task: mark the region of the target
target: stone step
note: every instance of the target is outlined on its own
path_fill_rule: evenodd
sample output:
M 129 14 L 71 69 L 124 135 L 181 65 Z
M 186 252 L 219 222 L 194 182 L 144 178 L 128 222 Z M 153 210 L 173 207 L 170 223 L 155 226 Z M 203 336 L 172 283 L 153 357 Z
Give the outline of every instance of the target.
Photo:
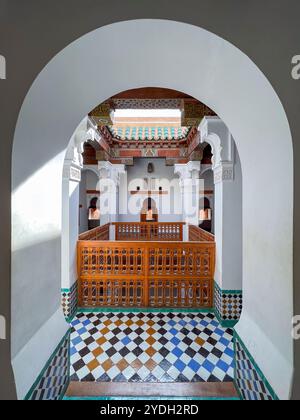
M 138 383 L 128 382 L 124 383 L 120 382 L 71 382 L 66 393 L 66 397 L 125 397 L 180 397 L 203 398 L 238 399 L 238 395 L 233 382 L 218 382 L 184 383 Z

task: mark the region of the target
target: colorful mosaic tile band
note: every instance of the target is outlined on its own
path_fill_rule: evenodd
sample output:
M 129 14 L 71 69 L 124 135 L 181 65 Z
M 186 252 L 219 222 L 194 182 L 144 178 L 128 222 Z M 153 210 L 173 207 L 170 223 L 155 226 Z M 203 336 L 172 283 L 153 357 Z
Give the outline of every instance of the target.
M 212 313 L 176 312 L 98 312 L 96 313 L 79 313 L 72 322 L 71 341 L 71 381 L 126 382 L 232 382 L 234 373 L 233 331 L 229 329 L 222 328 Z
M 214 294 L 214 303 L 216 314 L 222 325 L 228 323 L 232 326 L 238 321 L 241 315 L 242 309 L 243 299 L 241 290 L 222 290 L 215 281 Z
M 72 289 L 62 289 L 61 292 L 61 301 L 64 315 L 67 321 L 68 322 L 69 322 L 73 319 L 75 315 L 77 310 L 78 298 L 77 286 L 77 282 L 75 282 L 71 288 Z
M 70 336 L 70 330 L 61 341 L 36 381 L 26 396 L 24 400 L 58 400 L 62 399 L 69 383 L 69 358 Z
M 236 360 L 235 369 L 235 381 L 238 392 L 243 400 L 278 400 L 277 396 L 272 388 L 255 362 L 253 358 L 236 332 L 234 334 Z
M 160 140 L 181 140 L 185 139 L 188 135 L 190 131 L 190 127 L 147 127 L 143 126 L 129 127 L 120 127 L 110 126 L 109 129 L 112 136 L 117 139 L 122 140 Z

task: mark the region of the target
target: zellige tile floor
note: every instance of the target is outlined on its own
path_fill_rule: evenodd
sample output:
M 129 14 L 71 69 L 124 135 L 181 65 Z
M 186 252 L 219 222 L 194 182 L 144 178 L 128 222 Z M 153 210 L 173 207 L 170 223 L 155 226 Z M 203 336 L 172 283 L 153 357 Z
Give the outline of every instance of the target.
M 233 334 L 231 330 L 222 328 L 213 314 L 192 312 L 161 312 L 112 312 L 92 313 L 78 313 L 71 324 L 71 381 L 126 382 L 233 382 L 234 370 Z

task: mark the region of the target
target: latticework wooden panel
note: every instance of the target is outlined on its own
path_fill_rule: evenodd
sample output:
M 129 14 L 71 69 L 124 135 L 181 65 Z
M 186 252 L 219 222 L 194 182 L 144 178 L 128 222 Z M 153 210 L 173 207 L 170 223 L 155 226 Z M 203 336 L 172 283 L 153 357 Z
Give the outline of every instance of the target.
M 124 246 L 120 246 L 115 243 L 109 242 L 99 245 L 95 241 L 85 242 L 84 247 L 79 241 L 80 256 L 79 254 L 80 276 L 91 278 L 102 276 L 139 275 L 137 276 L 145 275 L 145 257 L 144 259 L 145 250 L 141 247 Z
M 91 230 L 83 233 L 79 236 L 79 240 L 86 241 L 90 240 L 91 241 L 102 241 L 109 240 L 109 232 L 110 224 L 106 224 L 106 225 L 101 226 Z
M 114 223 L 116 230 L 116 240 L 129 241 L 183 241 L 183 229 L 184 223 L 156 223 L 146 222 L 136 223 L 133 222 L 129 223 Z
M 157 242 L 137 242 L 129 244 L 128 242 L 113 242 L 79 241 L 78 247 L 79 300 L 80 306 L 87 307 L 176 307 L 204 308 L 212 306 L 214 267 L 215 269 L 215 243 L 209 243 Z
M 214 249 L 214 244 L 203 244 L 196 246 L 194 244 L 182 243 L 175 247 L 170 244 L 164 243 L 149 248 L 149 270 L 150 276 L 172 276 L 176 277 L 181 276 L 190 276 L 200 278 L 206 278 L 210 276 L 214 268 L 214 259 L 212 250 Z
M 149 283 L 149 307 L 162 307 L 197 308 L 201 307 L 206 308 L 212 306 L 212 282 L 209 280 L 187 279 L 183 278 L 178 279 L 170 278 L 152 278 Z
M 92 280 L 81 280 L 80 295 L 80 305 L 84 307 L 144 307 L 144 283 L 143 278 L 124 279 L 120 278 L 112 278 L 108 279 L 104 277 L 102 279 Z
M 215 239 L 214 235 L 202 229 L 197 226 L 193 225 L 189 225 L 189 241 L 194 242 L 213 242 L 216 240 Z

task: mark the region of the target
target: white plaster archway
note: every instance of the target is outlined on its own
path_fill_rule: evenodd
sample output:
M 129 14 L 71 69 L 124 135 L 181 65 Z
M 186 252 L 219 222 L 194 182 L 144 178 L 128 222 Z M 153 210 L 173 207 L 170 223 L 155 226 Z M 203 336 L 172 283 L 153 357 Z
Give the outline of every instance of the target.
M 60 309 L 61 182 L 64 158 L 68 142 L 77 125 L 92 108 L 115 93 L 133 88 L 148 86 L 160 86 L 185 92 L 199 99 L 213 109 L 227 125 L 236 141 L 243 170 L 243 254 L 244 312 L 237 329 L 240 335 L 280 398 L 288 398 L 292 378 L 293 360 L 293 346 L 290 327 L 293 310 L 292 303 L 293 156 L 291 135 L 286 115 L 278 97 L 266 78 L 250 59 L 230 43 L 209 32 L 197 27 L 177 22 L 158 20 L 137 20 L 110 25 L 89 33 L 66 48 L 51 61 L 36 79 L 25 100 L 20 113 L 15 135 L 13 151 L 12 302 L 12 341 L 13 363 L 19 397 L 23 397 L 67 328 Z M 277 174 L 278 165 L 288 168 L 280 179 Z M 24 363 L 32 356 L 35 360 L 34 366 Z M 260 151 L 259 157 L 255 152 L 258 147 Z M 159 65 L 153 65 L 153 57 Z M 280 198 L 284 191 L 285 199 Z

